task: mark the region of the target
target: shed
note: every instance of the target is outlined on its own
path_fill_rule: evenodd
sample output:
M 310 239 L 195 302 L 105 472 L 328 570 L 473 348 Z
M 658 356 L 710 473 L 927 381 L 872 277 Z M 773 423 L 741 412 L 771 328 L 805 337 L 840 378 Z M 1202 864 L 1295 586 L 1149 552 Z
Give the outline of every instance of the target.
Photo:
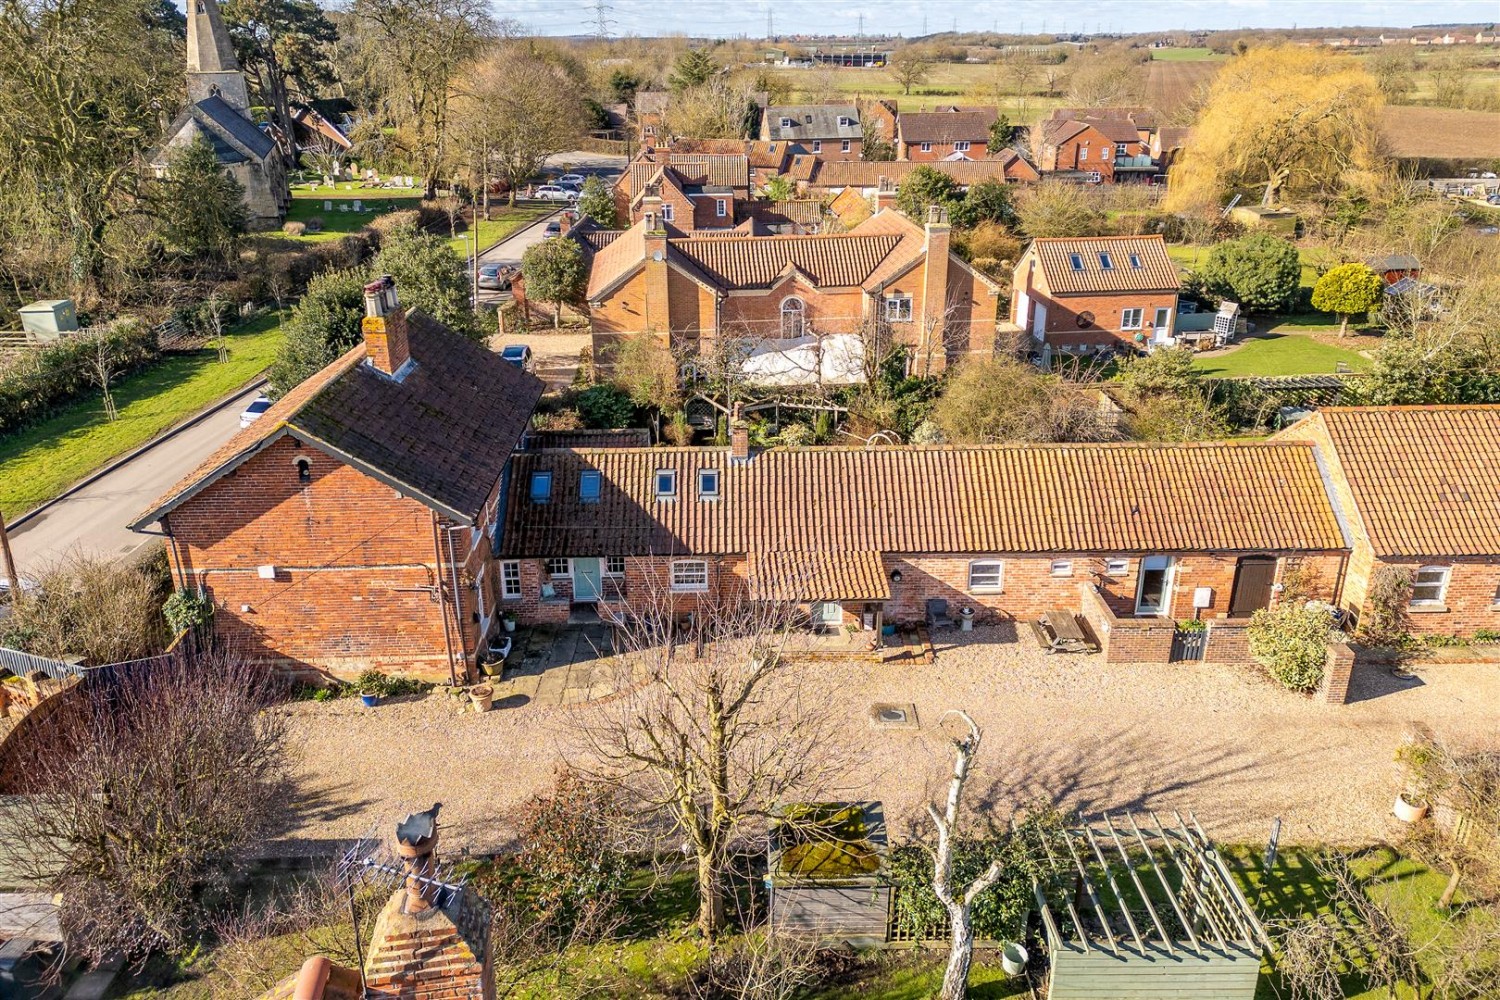
M 885 942 L 891 904 L 891 888 L 884 877 L 888 843 L 882 802 L 868 801 L 801 804 L 787 807 L 772 829 L 766 883 L 768 889 L 770 926 L 774 932 L 834 939 Z
M 1197 1000 L 1254 1000 L 1263 951 L 1270 941 L 1221 857 L 1192 814 L 1185 820 L 1174 811 L 1172 825 L 1163 825 L 1154 812 L 1139 818 L 1129 812 L 1113 818 L 1107 813 L 1071 828 L 1038 834 L 1051 875 L 1033 882 L 1051 965 L 1048 1000 L 1079 1000 L 1108 997 L 1118 1000 L 1161 1000 L 1175 996 Z
M 1250 229 L 1263 228 L 1288 236 L 1295 235 L 1300 219 L 1296 212 L 1257 205 L 1241 205 L 1229 210 L 1229 218 Z

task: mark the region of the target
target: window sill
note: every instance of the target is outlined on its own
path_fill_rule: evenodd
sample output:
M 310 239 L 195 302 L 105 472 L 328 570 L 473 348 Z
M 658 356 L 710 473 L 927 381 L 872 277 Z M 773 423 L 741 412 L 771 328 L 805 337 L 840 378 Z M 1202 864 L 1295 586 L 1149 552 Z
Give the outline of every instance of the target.
M 669 592 L 676 593 L 707 593 L 709 589 L 705 586 L 701 587 L 671 587 Z
M 1450 609 L 1446 605 L 1434 604 L 1416 604 L 1408 606 L 1408 612 L 1412 614 L 1435 614 L 1448 613 Z
M 993 596 L 1004 594 L 1003 588 L 971 588 L 967 592 L 972 595 L 981 596 Z
M 522 595 L 516 594 L 518 595 L 508 595 L 501 598 L 502 602 L 517 602 L 523 599 Z

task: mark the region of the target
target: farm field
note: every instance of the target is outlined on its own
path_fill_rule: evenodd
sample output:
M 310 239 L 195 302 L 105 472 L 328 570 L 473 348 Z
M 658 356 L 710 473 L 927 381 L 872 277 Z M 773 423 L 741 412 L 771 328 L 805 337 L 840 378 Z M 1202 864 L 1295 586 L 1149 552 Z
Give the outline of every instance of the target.
M 1220 60 L 1207 60 L 1166 59 L 1153 61 L 1149 64 L 1144 104 L 1155 108 L 1168 117 L 1189 103 L 1199 88 L 1208 84 L 1219 69 Z
M 1381 112 L 1382 133 L 1394 157 L 1410 158 L 1459 159 L 1472 158 L 1500 158 L 1500 112 L 1485 112 L 1431 107 L 1394 105 L 1383 108 Z
M 788 81 L 793 91 L 793 100 L 813 103 L 829 87 L 851 100 L 858 98 L 895 99 L 904 110 L 919 110 L 924 104 L 929 108 L 941 104 L 998 106 L 1013 123 L 1024 124 L 1040 120 L 1053 108 L 1067 104 L 1063 96 L 1042 96 L 1034 94 L 1018 99 L 1008 92 L 1013 88 L 994 64 L 955 64 L 934 65 L 925 84 L 914 88 L 910 95 L 903 95 L 899 86 L 884 69 L 772 69 L 777 76 Z M 997 89 L 1001 98 L 997 103 Z
M 1216 53 L 1205 47 L 1176 47 L 1172 48 L 1156 49 L 1152 51 L 1152 61 L 1175 62 L 1216 61 L 1227 59 L 1227 55 Z

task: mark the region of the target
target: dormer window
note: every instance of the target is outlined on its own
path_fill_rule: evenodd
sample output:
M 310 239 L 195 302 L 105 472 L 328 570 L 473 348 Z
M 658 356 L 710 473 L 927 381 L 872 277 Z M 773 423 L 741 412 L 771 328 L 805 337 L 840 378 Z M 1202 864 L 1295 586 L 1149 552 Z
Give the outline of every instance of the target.
M 582 472 L 580 477 L 579 498 L 583 503 L 596 503 L 600 501 L 602 479 L 600 471 L 591 470 Z
M 838 116 L 838 125 L 841 127 L 849 127 L 852 123 L 850 118 L 846 116 Z
M 720 474 L 718 469 L 700 469 L 698 475 L 698 495 L 700 500 L 717 500 L 720 495 Z
M 1102 270 L 1113 270 L 1113 263 L 1110 254 L 1106 252 L 1099 252 L 1098 257 L 1099 263 Z
M 546 503 L 550 501 L 552 485 L 552 472 L 533 472 L 530 481 L 530 497 L 533 503 Z
M 784 129 L 792 127 L 793 123 L 792 119 L 788 117 L 784 117 L 780 119 L 780 127 Z
M 1081 272 L 1084 268 L 1082 254 L 1074 253 L 1069 255 L 1070 262 L 1072 270 Z
M 677 471 L 673 469 L 657 469 L 654 476 L 656 496 L 658 500 L 675 500 L 677 492 Z

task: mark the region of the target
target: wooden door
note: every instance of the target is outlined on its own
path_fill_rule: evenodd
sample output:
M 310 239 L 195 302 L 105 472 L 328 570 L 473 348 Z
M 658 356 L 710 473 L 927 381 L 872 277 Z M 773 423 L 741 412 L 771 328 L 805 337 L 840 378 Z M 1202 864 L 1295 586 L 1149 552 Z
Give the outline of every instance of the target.
M 1231 617 L 1248 617 L 1255 611 L 1269 606 L 1276 570 L 1276 558 L 1262 556 L 1241 558 L 1238 563 L 1230 603 L 1229 612 Z

